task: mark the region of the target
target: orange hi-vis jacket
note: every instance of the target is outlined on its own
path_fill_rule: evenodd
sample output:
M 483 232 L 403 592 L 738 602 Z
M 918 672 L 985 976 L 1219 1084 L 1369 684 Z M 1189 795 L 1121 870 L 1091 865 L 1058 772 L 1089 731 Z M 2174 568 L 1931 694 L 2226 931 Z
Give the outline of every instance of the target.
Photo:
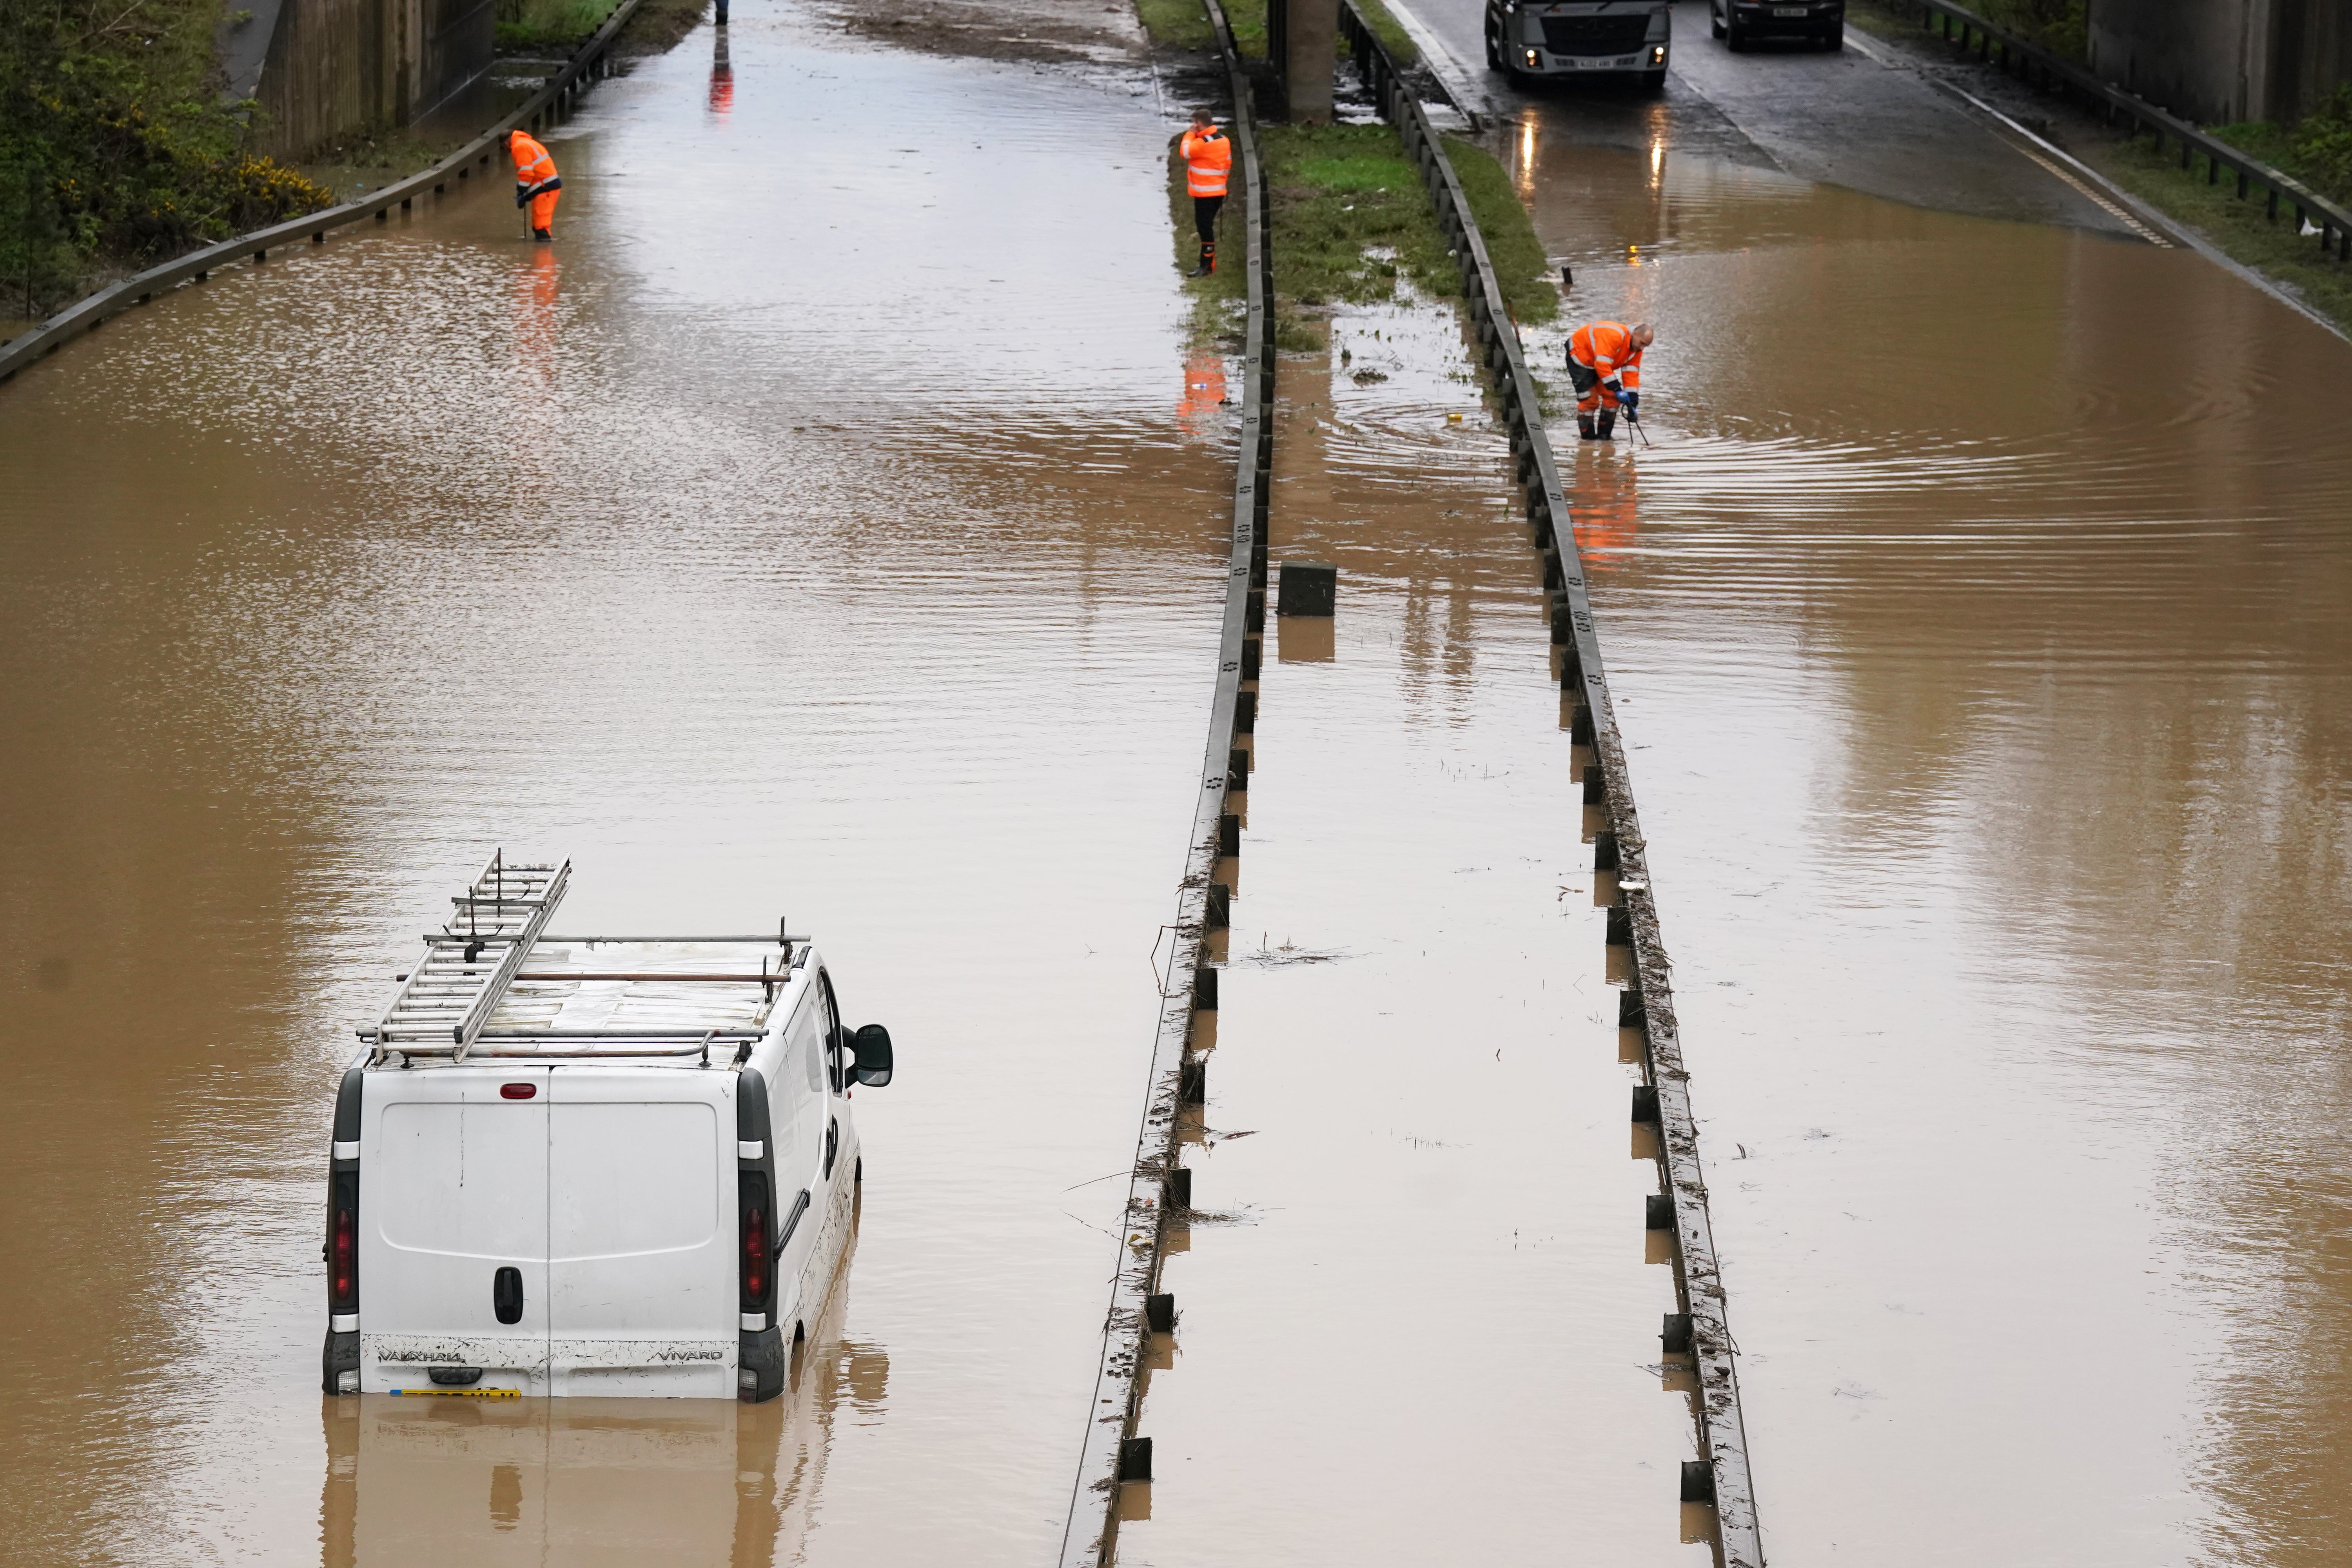
M 1218 128 L 1212 126 L 1202 130 L 1188 130 L 1181 140 L 1181 151 L 1187 165 L 1188 193 L 1194 197 L 1225 196 L 1233 157 L 1232 143 Z
M 510 134 L 509 152 L 515 165 L 517 181 L 520 195 L 535 196 L 562 187 L 554 162 L 545 147 L 524 132 L 518 130 Z
M 1578 363 L 1596 371 L 1603 382 L 1620 378 L 1624 388 L 1637 391 L 1640 384 L 1640 363 L 1643 351 L 1633 343 L 1630 327 L 1622 323 L 1601 320 L 1576 329 L 1570 340 L 1570 357 Z

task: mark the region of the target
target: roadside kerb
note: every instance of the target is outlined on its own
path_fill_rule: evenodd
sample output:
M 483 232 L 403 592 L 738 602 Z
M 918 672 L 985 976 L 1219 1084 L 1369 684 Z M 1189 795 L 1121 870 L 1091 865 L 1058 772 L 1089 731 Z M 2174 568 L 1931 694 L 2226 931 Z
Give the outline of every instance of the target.
M 1205 1055 L 1192 1052 L 1197 1016 L 1216 1009 L 1218 971 L 1204 959 L 1207 932 L 1230 922 L 1231 889 L 1214 879 L 1219 859 L 1240 850 L 1234 796 L 1245 793 L 1249 755 L 1235 743 L 1253 731 L 1265 608 L 1266 526 L 1273 438 L 1269 407 L 1274 385 L 1273 302 L 1266 227 L 1271 207 L 1261 168 L 1247 81 L 1220 0 L 1203 0 L 1223 52 L 1234 103 L 1234 174 L 1243 181 L 1247 294 L 1243 405 L 1231 518 L 1228 578 L 1202 783 L 1175 914 L 1171 958 L 1163 973 L 1160 1012 L 1096 1384 L 1059 1558 L 1062 1568 L 1108 1568 L 1116 1547 L 1120 1482 L 1150 1479 L 1150 1438 L 1138 1434 L 1150 1332 L 1173 1331 L 1174 1303 L 1158 1291 L 1167 1226 L 1191 1206 L 1190 1173 L 1177 1163 L 1181 1115 L 1205 1099 Z
M 0 380 L 5 380 L 80 335 L 184 282 L 206 280 L 212 272 L 246 259 L 265 265 L 271 251 L 302 241 L 323 245 L 328 230 L 370 218 L 385 222 L 394 207 L 407 209 L 418 195 L 442 194 L 448 184 L 471 178 L 473 168 L 504 153 L 503 138 L 519 126 L 537 131 L 559 119 L 603 71 L 611 44 L 641 0 L 620 0 L 595 32 L 532 97 L 479 137 L 426 170 L 372 192 L 363 198 L 243 234 L 137 273 L 91 295 L 0 347 Z
M 1620 995 L 1620 1026 L 1640 1032 L 1645 1089 L 1654 1091 L 1664 1181 L 1651 1211 L 1675 1236 L 1677 1285 L 1685 1312 L 1667 1327 L 1668 1350 L 1692 1355 L 1698 1385 L 1696 1405 L 1701 1460 L 1685 1469 L 1681 1500 L 1712 1502 L 1717 1510 L 1720 1562 L 1727 1568 L 1760 1568 L 1764 1561 L 1721 1273 L 1713 1244 L 1706 1188 L 1673 1003 L 1671 976 L 1622 738 L 1603 670 L 1583 571 L 1536 387 L 1480 232 L 1454 170 L 1419 101 L 1352 4 L 1340 0 L 1340 30 L 1382 115 L 1396 124 L 1408 155 L 1417 162 L 1461 270 L 1468 311 L 1493 392 L 1508 423 L 1514 481 L 1522 489 L 1549 602 L 1553 645 L 1560 649 L 1562 689 L 1570 705 L 1571 741 L 1595 759 L 1584 774 L 1586 802 L 1601 806 L 1610 826 L 1595 841 L 1595 873 L 1614 872 L 1618 903 L 1609 911 L 1607 942 L 1630 947 L 1631 984 Z
M 2267 190 L 2266 216 L 2275 221 L 2282 199 L 2294 207 L 2298 234 L 2308 217 L 2316 221 L 2321 251 L 2342 264 L 2352 258 L 2352 213 L 2267 163 L 2229 145 L 2132 92 L 2099 79 L 2076 66 L 1947 0 L 1903 0 L 1919 8 L 1923 27 L 2040 89 L 2083 99 L 2102 109 L 2110 124 L 2120 115 L 2128 121 L 2133 138 L 2144 128 L 2151 132 L 2160 153 L 2168 136 L 2179 146 L 2181 169 L 2190 170 L 2200 154 L 2207 162 L 2208 184 L 2216 185 L 2224 168 L 2236 174 L 2236 196 L 2245 200 L 2255 184 Z

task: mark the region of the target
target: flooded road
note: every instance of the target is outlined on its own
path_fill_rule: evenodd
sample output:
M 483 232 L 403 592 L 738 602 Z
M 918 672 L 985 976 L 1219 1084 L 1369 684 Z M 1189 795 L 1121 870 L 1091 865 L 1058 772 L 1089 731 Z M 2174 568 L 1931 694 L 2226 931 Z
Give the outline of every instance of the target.
M 744 16 L 599 89 L 552 143 L 567 176 L 555 252 L 530 250 L 497 181 L 396 229 L 183 293 L 0 388 L 0 791 L 5 791 L 0 1152 L 17 1385 L 0 1416 L 0 1499 L 24 1563 L 1036 1562 L 1059 1540 L 1156 1003 L 1151 938 L 1168 915 L 1206 705 L 1231 458 L 1168 266 L 1161 100 L 1132 63 L 1055 68 L 866 49 L 792 15 Z M 1771 1560 L 2329 1565 L 2352 1555 L 2341 1456 L 2352 1452 L 2343 999 L 2349 349 L 2189 254 L 2137 243 L 2000 144 L 1954 139 L 1943 193 L 1895 202 L 1896 157 L 1809 166 L 1762 73 L 1827 62 L 1713 56 L 1686 8 L 1667 103 L 1529 99 L 1493 140 L 1579 286 L 1571 311 L 1651 317 L 1653 449 L 1561 447 L 1660 886 Z M 1654 1336 L 1673 1293 L 1635 1219 L 1643 1192 L 1534 567 L 1444 310 L 1345 314 L 1332 352 L 1285 363 L 1272 553 L 1339 562 L 1337 623 L 1275 626 L 1188 1246 L 1167 1268 L 1182 1319 L 1144 1410 L 1160 1450 L 1149 1515 L 1121 1528 L 1128 1562 L 1706 1560 L 1672 1498 L 1690 1423 Z M 331 1082 L 452 884 L 498 844 L 574 858 L 567 924 L 813 929 L 852 1017 L 893 1027 L 903 1070 L 859 1106 L 869 1176 L 858 1242 L 793 1397 L 771 1405 L 438 1407 L 318 1397 L 320 1191 Z
M 2352 348 L 2199 258 L 2079 225 L 2009 222 L 1929 190 L 1898 205 L 1864 193 L 1917 148 L 1861 149 L 1846 174 L 1790 164 L 1777 122 L 1840 107 L 1811 89 L 1824 57 L 1727 54 L 1685 5 L 1666 103 L 1555 90 L 1510 97 L 1496 136 L 1553 255 L 1576 268 L 1571 312 L 1656 321 L 1644 388 L 1654 448 L 1563 447 L 1650 843 L 1733 1310 L 1766 1543 L 1773 1560 L 2318 1564 L 2352 1557 L 2341 1493 L 2352 1436 L 2340 1348 L 2352 1335 L 2344 998 L 2347 637 L 2341 616 L 2352 521 Z M 1423 20 L 1475 46 L 1475 8 L 1424 0 Z M 1535 334 L 1534 358 L 1558 363 L 1558 331 Z
M 0 792 L 5 797 L 0 1232 L 15 1270 L 0 1318 L 18 1371 L 0 1419 L 0 1497 L 13 1563 L 648 1562 L 1035 1563 L 1054 1546 L 1094 1366 L 1114 1188 L 1083 1184 L 1124 1164 L 1157 1002 L 1149 954 L 1171 900 L 1213 666 L 1231 458 L 1215 410 L 1182 417 L 1186 310 L 1169 267 L 1160 107 L 1145 73 L 895 56 L 739 5 L 719 95 L 709 33 L 598 89 L 551 142 L 567 180 L 553 252 L 530 248 L 499 179 L 399 228 L 215 280 L 136 313 L 0 389 Z M 782 913 L 824 942 L 853 1021 L 887 1022 L 899 1043 L 897 1083 L 858 1098 L 867 1176 L 858 1249 L 794 1400 L 771 1406 L 441 1408 L 319 1397 L 320 1206 L 332 1084 L 453 889 L 496 845 L 574 859 L 563 921 L 593 929 L 766 928 Z

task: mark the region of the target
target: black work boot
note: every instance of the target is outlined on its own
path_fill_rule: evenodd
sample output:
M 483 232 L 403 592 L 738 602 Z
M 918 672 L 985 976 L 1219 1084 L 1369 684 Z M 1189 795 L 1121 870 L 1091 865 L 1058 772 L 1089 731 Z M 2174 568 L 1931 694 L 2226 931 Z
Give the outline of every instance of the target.
M 1580 410 L 1576 416 L 1580 439 L 1587 440 L 1596 439 L 1595 417 L 1592 413 Z
M 1215 246 L 1212 243 L 1202 243 L 1200 247 L 1198 266 L 1186 276 L 1197 278 L 1212 274 L 1215 269 Z
M 1596 435 L 1597 439 L 1613 439 L 1613 430 L 1618 412 L 1613 408 L 1604 408 L 1599 413 Z
M 545 242 L 551 242 L 551 231 L 545 228 L 533 228 L 532 237 L 535 241 Z

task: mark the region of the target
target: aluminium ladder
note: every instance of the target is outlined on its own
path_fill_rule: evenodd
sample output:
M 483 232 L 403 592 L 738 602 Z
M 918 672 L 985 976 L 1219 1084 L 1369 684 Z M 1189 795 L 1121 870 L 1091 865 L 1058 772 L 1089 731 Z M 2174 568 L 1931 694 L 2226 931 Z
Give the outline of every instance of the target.
M 374 1057 L 379 1062 L 389 1049 L 413 1055 L 447 1055 L 461 1062 L 510 986 L 565 891 L 572 865 L 521 865 L 505 862 L 500 848 L 465 894 L 452 898 L 457 911 L 439 935 L 427 935 L 427 952 L 406 979 L 374 1034 Z

